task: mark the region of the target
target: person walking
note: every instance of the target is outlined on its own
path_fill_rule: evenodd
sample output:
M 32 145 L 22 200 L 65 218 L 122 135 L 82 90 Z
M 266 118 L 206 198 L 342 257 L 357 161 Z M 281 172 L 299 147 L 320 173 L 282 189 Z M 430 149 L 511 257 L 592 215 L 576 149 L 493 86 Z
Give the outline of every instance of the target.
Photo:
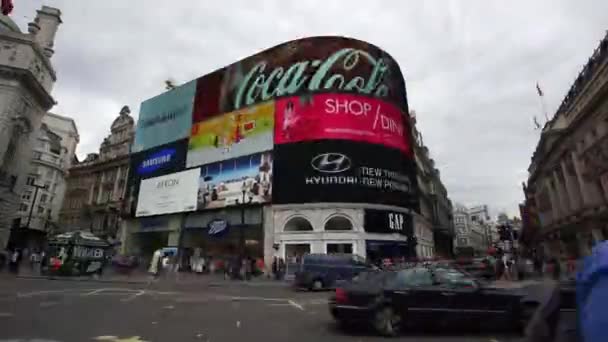
M 9 271 L 14 274 L 17 275 L 19 272 L 19 264 L 21 260 L 21 251 L 17 248 L 15 248 L 11 253 L 9 261 Z

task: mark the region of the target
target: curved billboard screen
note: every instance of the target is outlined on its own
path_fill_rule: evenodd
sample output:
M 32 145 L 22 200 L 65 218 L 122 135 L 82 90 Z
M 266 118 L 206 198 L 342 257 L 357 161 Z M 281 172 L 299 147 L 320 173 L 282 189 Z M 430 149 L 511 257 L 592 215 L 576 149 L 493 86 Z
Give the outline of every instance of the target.
M 220 208 L 236 204 L 244 189 L 248 198 L 255 203 L 356 202 L 382 203 L 412 208 L 416 205 L 416 169 L 412 146 L 405 82 L 397 63 L 384 51 L 369 43 L 342 37 L 313 37 L 283 43 L 194 80 L 142 103 L 133 151 L 146 160 L 139 160 L 132 182 L 138 185 L 141 180 L 170 170 L 176 172 L 186 169 L 199 169 L 199 183 L 196 210 Z M 173 160 L 178 160 L 183 169 L 173 169 Z

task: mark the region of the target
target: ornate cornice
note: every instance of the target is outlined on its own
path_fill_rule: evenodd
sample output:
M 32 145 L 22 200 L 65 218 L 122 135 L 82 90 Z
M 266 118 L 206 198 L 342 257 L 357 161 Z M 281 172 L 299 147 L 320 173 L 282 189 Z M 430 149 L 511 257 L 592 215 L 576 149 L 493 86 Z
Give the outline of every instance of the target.
M 52 97 L 42 86 L 30 70 L 23 69 L 0 65 L 0 75 L 20 81 L 25 87 L 38 101 L 44 111 L 47 111 L 57 103 Z

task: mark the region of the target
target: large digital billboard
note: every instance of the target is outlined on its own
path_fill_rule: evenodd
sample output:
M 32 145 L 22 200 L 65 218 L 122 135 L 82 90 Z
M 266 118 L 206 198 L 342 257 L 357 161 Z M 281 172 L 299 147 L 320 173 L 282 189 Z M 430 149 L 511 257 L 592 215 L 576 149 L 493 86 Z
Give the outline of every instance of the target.
M 411 155 L 409 124 L 404 123 L 402 112 L 396 105 L 374 98 L 350 94 L 331 94 L 304 95 L 296 97 L 288 97 L 277 100 L 276 109 L 275 143 L 279 144 L 329 139 L 350 140 L 383 145 L 399 149 L 407 155 Z
M 372 144 L 341 140 L 323 140 L 312 142 L 275 145 L 273 178 L 274 184 L 273 203 L 281 204 L 318 202 L 369 203 L 392 205 L 411 208 L 417 206 L 417 182 L 415 174 L 415 162 L 398 150 Z
M 188 149 L 187 160 L 187 167 L 191 167 L 269 150 L 273 149 L 273 134 L 275 114 L 275 105 L 273 100 L 263 103 L 227 113 L 199 122 L 193 123 Z
M 271 201 L 272 191 L 272 180 L 273 160 L 272 153 L 268 151 L 240 157 L 203 166 L 200 169 L 200 178 L 198 186 L 198 210 L 231 206 L 240 203 L 267 203 Z
M 341 37 L 312 37 L 288 42 L 266 50 L 198 79 L 193 115 L 193 122 L 199 122 L 213 116 L 285 96 L 320 93 L 350 93 L 361 94 L 384 99 L 400 106 L 407 112 L 407 106 L 404 79 L 397 64 L 386 52 L 371 44 L 358 40 Z
M 196 210 L 197 204 L 197 197 L 200 169 L 191 169 L 189 170 L 171 174 L 142 180 L 140 185 L 136 213 L 137 217 L 175 213 Z
M 133 145 L 132 152 L 137 152 L 175 141 L 181 139 L 186 138 L 190 135 L 194 97 L 196 89 L 196 81 L 191 81 L 162 94 L 142 102 Z

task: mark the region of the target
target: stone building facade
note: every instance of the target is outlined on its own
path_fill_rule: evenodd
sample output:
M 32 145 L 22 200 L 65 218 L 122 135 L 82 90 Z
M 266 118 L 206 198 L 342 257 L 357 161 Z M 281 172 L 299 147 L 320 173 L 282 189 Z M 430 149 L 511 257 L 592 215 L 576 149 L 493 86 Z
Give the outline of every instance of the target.
M 77 163 L 70 168 L 65 197 L 60 215 L 60 225 L 63 230 L 89 230 L 99 236 L 115 238 L 120 225 L 126 188 L 129 165 L 129 155 L 134 136 L 134 121 L 127 106 L 124 106 L 111 126 L 111 133 L 104 140 L 100 147 L 99 153 L 91 153 L 81 162 Z
M 17 216 L 20 220 L 20 228 L 33 229 L 45 232 L 52 233 L 56 228 L 66 188 L 66 181 L 68 170 L 71 166 L 75 156 L 75 152 L 79 139 L 79 135 L 74 120 L 70 118 L 51 113 L 47 113 L 43 118 L 41 128 L 34 146 L 31 159 L 32 164 L 24 190 L 21 196 L 21 202 Z
M 417 253 L 419 257 L 448 257 L 453 255 L 453 245 L 454 231 L 452 211 L 452 203 L 448 196 L 447 190 L 441 180 L 440 173 L 430 155 L 429 148 L 425 146 L 421 132 L 417 130 L 415 112 L 411 112 L 412 134 L 415 141 L 414 152 L 418 168 L 417 177 L 420 199 L 420 209 L 415 218 L 415 234 L 418 239 Z
M 54 52 L 54 37 L 61 22 L 61 12 L 55 8 L 44 6 L 37 12 L 34 22 L 29 24 L 27 33 L 22 32 L 9 16 L 0 15 L 0 249 L 4 249 L 8 242 L 11 227 L 19 228 L 15 215 L 21 203 L 21 196 L 26 183 L 30 166 L 32 147 L 36 140 L 43 116 L 56 103 L 51 96 L 52 88 L 56 80 L 56 75 L 50 59 Z
M 544 260 L 555 258 L 563 260 L 587 254 L 594 243 L 608 238 L 608 31 L 568 92 L 552 119 L 546 123 L 528 169 L 529 177 L 524 189 L 527 200 L 524 206 L 525 219 L 522 240 L 529 248 L 535 248 L 537 255 L 541 255 Z

